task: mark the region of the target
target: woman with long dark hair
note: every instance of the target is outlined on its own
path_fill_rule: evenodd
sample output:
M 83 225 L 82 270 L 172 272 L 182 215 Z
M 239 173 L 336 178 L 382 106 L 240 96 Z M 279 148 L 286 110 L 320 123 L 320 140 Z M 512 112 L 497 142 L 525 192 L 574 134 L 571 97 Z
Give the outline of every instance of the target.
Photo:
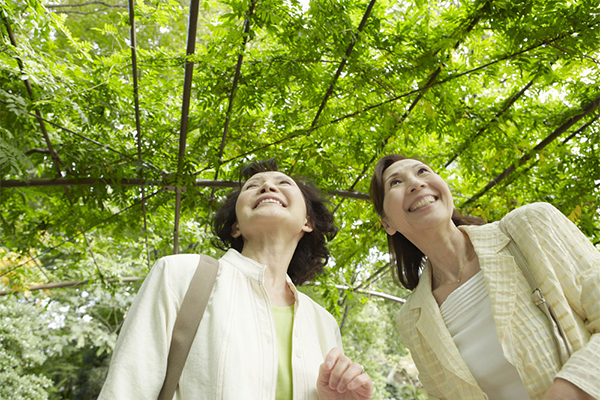
M 419 371 L 420 380 L 432 398 L 464 400 L 469 399 L 585 399 L 600 398 L 600 253 L 570 220 L 549 204 L 535 203 L 514 210 L 498 222 L 486 224 L 477 218 L 463 216 L 455 210 L 451 193 L 447 183 L 427 165 L 419 160 L 398 155 L 387 155 L 377 163 L 371 185 L 371 199 L 386 231 L 395 275 L 404 287 L 413 291 L 399 312 L 397 322 L 403 342 L 409 349 Z M 554 334 L 553 323 L 535 303 L 544 307 L 540 296 L 534 303 L 526 271 L 530 271 L 537 280 L 563 331 L 560 338 Z

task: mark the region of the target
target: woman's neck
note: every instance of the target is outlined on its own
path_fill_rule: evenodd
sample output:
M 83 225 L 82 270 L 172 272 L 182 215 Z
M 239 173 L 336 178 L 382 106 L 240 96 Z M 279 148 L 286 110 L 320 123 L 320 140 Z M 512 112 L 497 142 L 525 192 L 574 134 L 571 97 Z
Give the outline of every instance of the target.
M 295 302 L 295 297 L 288 285 L 287 280 L 287 271 L 298 243 L 281 240 L 281 237 L 263 237 L 259 239 L 245 240 L 241 254 L 262 264 L 266 265 L 264 277 L 264 285 L 272 305 L 279 306 L 286 306 L 291 305 Z
M 450 222 L 452 224 L 444 229 L 438 229 L 434 231 L 426 232 L 418 237 L 411 240 L 428 258 L 437 277 L 444 279 L 460 278 L 458 275 L 466 263 L 474 257 L 475 253 L 472 245 L 467 235 Z

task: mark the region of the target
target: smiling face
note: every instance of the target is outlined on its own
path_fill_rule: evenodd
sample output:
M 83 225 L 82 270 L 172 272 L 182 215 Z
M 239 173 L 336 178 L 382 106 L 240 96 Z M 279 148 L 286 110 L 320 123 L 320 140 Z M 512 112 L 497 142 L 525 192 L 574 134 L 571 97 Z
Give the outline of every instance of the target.
M 308 222 L 305 200 L 300 189 L 294 180 L 288 176 L 278 171 L 269 171 L 255 174 L 246 181 L 242 188 L 236 203 L 235 211 L 237 220 L 232 229 L 232 236 L 247 238 L 254 234 L 262 232 L 272 232 L 277 228 L 282 228 L 293 235 L 297 235 L 301 238 L 304 232 L 308 232 L 312 230 Z
M 442 226 L 451 223 L 452 212 L 454 208 L 452 196 L 446 182 L 427 165 L 419 161 L 411 159 L 405 159 L 395 162 L 386 169 L 383 173 L 384 198 L 383 203 L 383 216 L 382 221 L 387 233 L 392 235 L 399 231 L 410 240 L 417 236 L 425 230 Z

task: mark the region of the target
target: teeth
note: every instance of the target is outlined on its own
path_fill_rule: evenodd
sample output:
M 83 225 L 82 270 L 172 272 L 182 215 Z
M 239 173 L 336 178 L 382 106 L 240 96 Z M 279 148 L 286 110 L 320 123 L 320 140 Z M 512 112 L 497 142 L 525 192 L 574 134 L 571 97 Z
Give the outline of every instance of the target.
M 436 201 L 435 197 L 430 195 L 425 197 L 410 207 L 409 211 L 415 211 L 423 207 Z
M 265 203 L 270 203 L 277 204 L 281 206 L 283 206 L 283 204 L 279 201 L 275 199 L 270 198 L 266 198 L 268 199 L 261 200 L 258 204 L 257 206 L 262 204 Z

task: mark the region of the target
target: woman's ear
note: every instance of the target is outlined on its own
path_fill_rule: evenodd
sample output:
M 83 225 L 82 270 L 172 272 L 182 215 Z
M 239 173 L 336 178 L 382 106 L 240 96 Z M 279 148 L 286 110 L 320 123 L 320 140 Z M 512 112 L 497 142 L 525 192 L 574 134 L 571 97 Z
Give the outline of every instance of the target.
M 234 238 L 238 238 L 241 234 L 241 232 L 238 225 L 237 220 L 232 226 L 231 232 L 231 236 Z
M 306 217 L 304 225 L 302 229 L 302 231 L 308 233 L 312 232 L 314 228 L 313 228 L 312 224 L 309 219 L 310 218 Z
M 387 233 L 388 234 L 391 236 L 392 236 L 398 231 L 392 227 L 388 222 L 384 216 L 381 220 L 381 222 Z

